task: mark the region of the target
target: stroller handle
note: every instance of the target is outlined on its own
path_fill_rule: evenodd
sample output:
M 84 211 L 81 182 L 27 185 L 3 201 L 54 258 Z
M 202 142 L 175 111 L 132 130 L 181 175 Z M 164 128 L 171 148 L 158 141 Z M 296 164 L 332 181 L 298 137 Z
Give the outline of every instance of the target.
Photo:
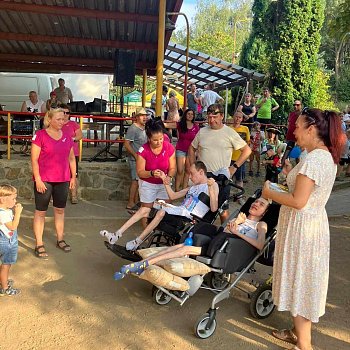
M 231 179 L 228 183 L 228 185 L 237 189 L 238 189 L 238 192 L 229 197 L 228 201 L 235 200 L 241 197 L 245 192 L 244 188 L 235 184 Z

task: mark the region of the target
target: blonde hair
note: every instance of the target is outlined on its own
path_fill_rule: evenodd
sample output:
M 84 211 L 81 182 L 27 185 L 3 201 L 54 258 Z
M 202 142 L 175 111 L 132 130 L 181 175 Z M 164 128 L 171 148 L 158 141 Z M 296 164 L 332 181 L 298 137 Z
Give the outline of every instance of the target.
M 51 119 L 52 119 L 55 114 L 60 113 L 64 113 L 64 110 L 61 108 L 51 108 L 51 109 L 47 111 L 44 117 L 44 124 L 45 128 L 49 127 Z
M 12 195 L 17 193 L 17 189 L 11 185 L 0 185 L 0 197 L 4 197 Z

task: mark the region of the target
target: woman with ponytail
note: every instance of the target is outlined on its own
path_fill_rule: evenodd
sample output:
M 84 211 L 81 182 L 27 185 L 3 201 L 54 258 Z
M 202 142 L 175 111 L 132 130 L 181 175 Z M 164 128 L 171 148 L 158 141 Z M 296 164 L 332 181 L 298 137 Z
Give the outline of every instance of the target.
M 169 185 L 176 172 L 176 166 L 175 149 L 173 145 L 169 142 L 169 138 L 165 134 L 166 130 L 162 121 L 157 119 L 151 119 L 145 124 L 145 129 L 148 142 L 141 146 L 137 154 L 136 165 L 136 169 L 139 180 L 139 192 L 141 207 L 120 229 L 115 232 L 111 232 L 104 230 L 100 231 L 100 235 L 104 237 L 113 245 L 129 227 L 143 218 L 147 218 L 155 200 L 158 199 L 169 201 L 169 199 L 162 178 L 165 173 L 166 181 Z
M 288 192 L 278 192 L 271 189 L 269 181 L 264 184 L 262 196 L 282 204 L 278 222 L 273 274 L 273 300 L 279 311 L 290 311 L 295 326 L 291 329 L 276 330 L 272 332 L 274 337 L 294 344 L 293 350 L 311 350 L 311 326 L 325 313 L 326 299 L 328 286 L 330 241 L 328 220 L 325 207 L 330 195 L 335 179 L 337 167 L 345 140 L 344 134 L 341 129 L 340 119 L 335 112 L 304 108 L 296 123 L 296 128 L 294 132 L 298 145 L 308 152 L 305 158 L 292 169 L 289 163 L 284 167 L 284 171 L 287 175 Z

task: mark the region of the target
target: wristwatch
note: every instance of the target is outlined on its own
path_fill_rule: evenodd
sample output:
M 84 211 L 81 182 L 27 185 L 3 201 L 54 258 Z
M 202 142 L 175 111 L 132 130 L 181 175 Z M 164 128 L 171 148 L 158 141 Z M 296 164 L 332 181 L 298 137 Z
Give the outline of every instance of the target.
M 238 169 L 239 167 L 235 162 L 231 165 L 235 168 Z

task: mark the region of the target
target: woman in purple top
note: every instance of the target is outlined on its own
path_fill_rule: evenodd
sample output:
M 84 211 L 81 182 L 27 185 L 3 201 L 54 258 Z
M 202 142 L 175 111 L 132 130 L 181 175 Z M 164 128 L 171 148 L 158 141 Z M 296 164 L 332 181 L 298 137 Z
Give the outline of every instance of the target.
M 195 137 L 199 130 L 199 125 L 194 123 L 195 116 L 195 112 L 191 109 L 187 109 L 184 113 L 179 123 L 177 123 L 178 139 L 176 146 L 176 157 L 177 169 L 175 185 L 175 190 L 178 191 L 182 188 L 186 188 L 188 186 L 189 176 L 189 169 L 190 165 L 188 161 L 187 155 L 188 149 Z
M 176 171 L 176 165 L 175 150 L 171 143 L 164 141 L 164 125 L 161 120 L 150 119 L 145 126 L 146 133 L 148 140 L 137 152 L 136 169 L 139 180 L 139 193 L 141 205 L 140 209 L 119 229 L 115 232 L 111 232 L 104 230 L 100 231 L 100 235 L 106 238 L 113 245 L 129 227 L 143 218 L 147 218 L 155 200 L 158 199 L 169 201 L 167 193 L 163 184 L 162 177 L 165 173 L 167 182 L 169 185 Z
M 32 140 L 31 157 L 34 184 L 35 206 L 34 221 L 33 226 L 36 242 L 34 253 L 39 258 L 44 259 L 48 258 L 43 242 L 43 235 L 46 212 L 51 198 L 53 199 L 54 217 L 57 239 L 56 246 L 65 252 L 69 252 L 71 248 L 64 240 L 64 211 L 66 204 L 69 189 L 75 187 L 76 175 L 76 166 L 73 148 L 73 139 L 66 134 L 62 130 L 64 123 L 64 111 L 60 109 L 50 109 L 46 114 L 44 118 L 44 123 L 45 129 L 37 131 Z
M 69 119 L 70 115 L 70 110 L 69 106 L 65 104 L 61 104 L 60 107 L 64 112 L 64 122 L 65 122 L 63 126 L 62 131 L 67 134 L 71 137 L 74 143 L 73 145 L 73 149 L 76 162 L 76 184 L 74 188 L 70 190 L 70 198 L 72 204 L 78 204 L 78 173 L 79 151 L 79 142 L 82 138 L 82 131 L 78 123 Z

